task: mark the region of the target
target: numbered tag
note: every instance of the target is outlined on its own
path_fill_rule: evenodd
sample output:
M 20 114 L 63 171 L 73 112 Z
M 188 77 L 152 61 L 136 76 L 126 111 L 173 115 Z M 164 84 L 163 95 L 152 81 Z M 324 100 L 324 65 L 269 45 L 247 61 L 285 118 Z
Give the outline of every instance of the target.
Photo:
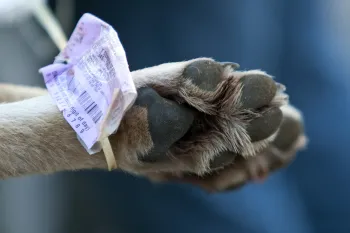
M 90 14 L 84 14 L 78 23 L 66 46 L 56 58 L 54 64 L 42 68 L 38 71 L 43 74 L 45 83 L 48 90 L 66 120 L 76 132 L 80 141 L 91 155 L 100 151 L 103 145 L 106 149 L 105 153 L 111 150 L 107 137 L 117 130 L 126 110 L 132 105 L 136 98 L 137 94 L 128 65 L 124 49 L 120 41 L 117 33 L 112 27 L 101 20 Z M 115 167 L 110 162 L 109 167 Z

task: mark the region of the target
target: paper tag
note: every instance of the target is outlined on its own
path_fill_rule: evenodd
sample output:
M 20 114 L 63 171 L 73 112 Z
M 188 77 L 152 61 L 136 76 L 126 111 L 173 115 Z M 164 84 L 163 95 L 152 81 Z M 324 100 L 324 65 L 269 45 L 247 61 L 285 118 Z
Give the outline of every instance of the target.
M 78 135 L 79 140 L 91 155 L 100 151 L 102 145 L 107 145 L 108 137 L 117 130 L 126 110 L 133 104 L 136 98 L 137 94 L 128 65 L 125 52 L 117 33 L 112 27 L 101 20 L 90 14 L 84 14 L 79 21 L 70 38 L 66 46 L 56 58 L 54 64 L 44 67 L 39 70 L 43 75 L 47 89 L 65 118 Z

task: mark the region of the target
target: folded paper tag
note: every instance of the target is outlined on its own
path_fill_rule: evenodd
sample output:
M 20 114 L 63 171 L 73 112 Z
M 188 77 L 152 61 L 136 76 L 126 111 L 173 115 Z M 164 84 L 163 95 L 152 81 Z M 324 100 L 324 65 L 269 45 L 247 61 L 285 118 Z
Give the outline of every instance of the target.
M 103 149 L 108 163 L 109 169 L 116 167 L 115 159 L 108 140 L 108 137 L 117 130 L 124 114 L 135 101 L 137 94 L 129 68 L 124 49 L 119 39 L 117 32 L 109 25 L 91 14 L 84 14 L 79 21 L 70 38 L 66 46 L 59 54 L 56 58 L 54 63 L 39 70 L 43 75 L 47 89 L 65 118 L 77 134 L 80 141 L 90 154 L 96 153 Z

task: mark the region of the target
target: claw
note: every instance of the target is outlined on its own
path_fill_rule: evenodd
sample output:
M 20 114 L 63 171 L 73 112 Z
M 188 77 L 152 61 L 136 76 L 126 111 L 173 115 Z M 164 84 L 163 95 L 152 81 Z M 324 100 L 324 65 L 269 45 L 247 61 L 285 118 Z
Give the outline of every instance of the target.
M 234 160 L 237 156 L 237 154 L 232 152 L 224 151 L 226 152 L 222 152 L 211 161 L 210 165 L 211 171 L 215 170 L 219 170 L 228 165 L 233 163 Z
M 261 170 L 256 176 L 253 176 L 252 180 L 254 181 L 252 182 L 261 183 L 265 182 L 268 177 L 268 173 L 267 169 L 263 169 L 265 170 Z
M 248 164 L 248 171 L 250 175 L 250 177 L 253 182 L 262 183 L 265 181 L 269 174 L 269 171 L 268 166 L 264 160 L 263 158 L 259 158 L 257 157 L 254 161 L 254 163 L 252 160 L 252 163 Z
M 286 90 L 286 86 L 280 83 L 276 82 L 277 90 L 281 92 L 287 91 Z
M 240 65 L 238 63 L 228 62 L 221 62 L 222 66 L 225 67 L 229 66 L 233 69 L 236 70 L 240 68 Z

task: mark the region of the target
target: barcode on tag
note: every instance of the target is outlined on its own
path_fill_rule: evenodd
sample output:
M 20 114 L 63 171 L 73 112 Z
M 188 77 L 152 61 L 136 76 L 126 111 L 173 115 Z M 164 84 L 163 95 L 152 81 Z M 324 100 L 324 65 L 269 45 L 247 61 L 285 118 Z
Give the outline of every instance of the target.
M 89 115 L 95 124 L 100 120 L 103 114 L 102 112 L 95 101 L 93 101 L 93 100 L 87 91 L 83 91 L 81 94 L 77 99 L 79 103 L 83 108 L 85 112 Z

